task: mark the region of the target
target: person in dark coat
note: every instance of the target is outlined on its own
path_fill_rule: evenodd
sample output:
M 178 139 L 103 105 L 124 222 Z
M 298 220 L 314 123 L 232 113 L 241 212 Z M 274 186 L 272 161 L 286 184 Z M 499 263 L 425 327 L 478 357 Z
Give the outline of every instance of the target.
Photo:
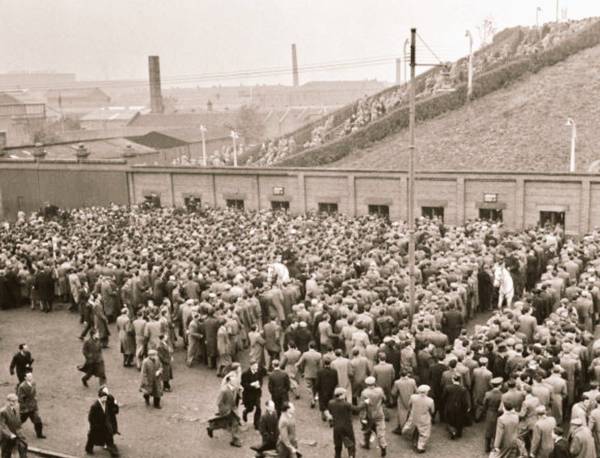
M 480 309 L 482 311 L 490 310 L 492 306 L 493 288 L 493 280 L 489 273 L 488 273 L 483 267 L 479 269 L 477 276 L 478 284 L 478 289 Z
M 48 268 L 42 268 L 34 275 L 33 285 L 38 295 L 41 305 L 42 311 L 49 313 L 52 309 L 54 297 L 54 279 L 51 270 Z
M 549 458 L 570 458 L 571 456 L 569 450 L 569 444 L 567 440 L 564 436 L 564 432 L 562 427 L 558 426 L 554 428 L 553 436 L 554 442 L 554 450 L 550 453 Z
M 278 417 L 281 415 L 281 408 L 284 402 L 289 401 L 289 392 L 291 388 L 291 383 L 288 374 L 279 367 L 279 360 L 273 360 L 272 362 L 273 370 L 269 376 L 268 381 L 268 388 L 271 395 L 271 398 L 274 402 Z
M 42 420 L 39 415 L 39 411 L 36 396 L 37 392 L 35 383 L 33 380 L 33 375 L 31 372 L 26 375 L 25 381 L 20 384 L 17 390 L 17 393 L 19 401 L 19 410 L 21 422 L 24 423 L 28 418 L 33 422 L 37 438 L 43 439 L 47 437 L 43 433 L 43 425 Z
M 435 404 L 435 412 L 431 421 L 435 421 L 435 417 L 438 412 L 440 413 L 440 418 L 443 422 L 444 414 L 442 400 L 443 395 L 442 374 L 449 368 L 436 356 L 434 356 L 435 361 L 430 368 L 431 393 Z
M 278 425 L 278 417 L 275 409 L 275 405 L 272 400 L 268 400 L 265 405 L 265 413 L 260 418 L 258 429 L 261 435 L 262 443 L 257 446 L 251 446 L 250 448 L 256 452 L 258 458 L 264 457 L 264 452 L 274 450 L 276 449 L 279 434 Z
M 81 379 L 84 386 L 88 388 L 88 380 L 93 376 L 98 377 L 100 385 L 104 385 L 106 382 L 105 367 L 102 352 L 102 345 L 99 339 L 99 333 L 95 330 L 86 341 L 84 341 L 82 352 L 85 358 L 85 363 L 77 368 L 86 374 Z
M 448 306 L 448 310 L 443 314 L 442 321 L 442 329 L 444 333 L 448 336 L 449 344 L 453 345 L 455 340 L 460 334 L 464 323 L 462 313 L 456 310 L 454 303 L 451 302 Z
M 264 368 L 260 367 L 256 361 L 252 360 L 250 364 L 250 368 L 242 374 L 241 381 L 241 385 L 243 389 L 242 396 L 242 402 L 244 406 L 242 417 L 245 423 L 247 420 L 247 415 L 254 410 L 254 428 L 258 430 L 261 416 L 261 403 L 262 385 L 265 374 Z
M 205 336 L 206 348 L 206 352 L 208 367 L 211 369 L 215 368 L 218 354 L 217 347 L 217 333 L 219 326 L 219 320 L 214 317 L 214 313 L 213 309 L 208 311 L 208 316 L 204 322 Z
M 460 375 L 454 375 L 452 379 L 452 384 L 445 385 L 443 399 L 445 421 L 447 424 L 450 437 L 452 439 L 461 437 L 463 428 L 467 425 L 469 410 L 470 412 L 470 400 L 468 392 L 462 385 Z
M 345 399 L 346 391 L 342 386 L 334 389 L 334 399 L 330 400 L 328 404 L 328 410 L 331 415 L 333 426 L 333 437 L 335 454 L 335 458 L 341 458 L 343 446 L 347 448 L 349 458 L 354 458 L 356 453 L 356 444 L 352 422 L 352 417 L 353 413 L 360 411 L 363 406 L 353 406 Z
M 119 452 L 114 443 L 114 435 L 118 433 L 116 417 L 119 411 L 118 403 L 114 399 L 114 397 L 110 396 L 106 387 L 102 387 L 98 393 L 98 398 L 91 407 L 88 415 L 89 429 L 85 450 L 88 455 L 93 454 L 93 446 L 105 446 L 113 458 L 119 456 Z
M 23 343 L 19 344 L 18 351 L 13 357 L 10 364 L 9 371 L 12 376 L 16 373 L 18 380 L 17 388 L 24 380 L 27 373 L 32 372 L 32 365 L 34 361 L 30 352 L 28 348 L 27 344 Z
M 335 390 L 338 384 L 338 374 L 336 370 L 331 368 L 331 360 L 327 355 L 323 359 L 323 367 L 317 371 L 316 383 L 315 388 L 319 398 L 319 408 L 321 412 L 322 421 L 327 421 L 329 417 L 329 414 L 327 410 L 329 401 L 333 399 Z

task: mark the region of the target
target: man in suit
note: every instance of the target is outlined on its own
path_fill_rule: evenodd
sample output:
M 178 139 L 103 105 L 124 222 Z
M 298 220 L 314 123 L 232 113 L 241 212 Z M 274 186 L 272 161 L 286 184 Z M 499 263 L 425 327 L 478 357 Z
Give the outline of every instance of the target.
M 33 422 L 37 438 L 47 438 L 43 433 L 43 424 L 38 411 L 38 406 L 36 396 L 36 386 L 33 380 L 33 373 L 27 373 L 24 381 L 19 386 L 17 393 L 19 401 L 20 419 L 23 424 L 28 418 Z
M 84 341 L 82 352 L 85 358 L 85 362 L 83 366 L 79 367 L 79 370 L 86 373 L 81 379 L 84 386 L 88 388 L 88 380 L 93 376 L 98 377 L 100 385 L 104 385 L 106 382 L 105 368 L 104 361 L 102 354 L 102 345 L 99 339 L 99 334 L 97 331 L 93 331 L 89 338 Z
M 265 342 L 265 348 L 269 356 L 269 368 L 272 368 L 274 360 L 278 360 L 280 355 L 281 349 L 281 327 L 274 318 L 265 324 L 263 329 Z
M 109 394 L 107 389 L 104 387 L 98 391 L 98 398 L 91 407 L 88 415 L 89 429 L 85 450 L 88 455 L 93 455 L 93 446 L 105 446 L 112 457 L 118 457 L 119 453 L 115 445 L 113 436 L 117 433 L 116 424 L 116 416 L 119 410 L 118 405 L 111 396 L 113 402 L 109 402 Z
M 9 370 L 11 375 L 14 375 L 16 371 L 16 373 L 18 380 L 17 388 L 24 380 L 27 373 L 32 371 L 32 365 L 34 361 L 30 352 L 28 348 L 27 344 L 23 343 L 19 344 L 18 351 L 13 357 L 11 361 Z
M 228 429 L 231 434 L 231 438 L 230 445 L 238 448 L 242 446 L 239 436 L 239 427 L 240 423 L 239 418 L 236 412 L 237 404 L 236 400 L 238 391 L 235 385 L 231 375 L 227 375 L 219 393 L 217 401 L 217 405 L 218 411 L 215 417 L 209 419 L 207 433 L 212 439 L 214 430 L 223 429 Z
M 482 411 L 485 421 L 485 452 L 488 453 L 491 451 L 496 431 L 499 410 L 502 403 L 502 394 L 501 387 L 503 382 L 502 378 L 498 377 L 492 379 L 490 382 L 492 389 L 487 392 L 484 397 Z
M 519 318 L 520 328 L 521 332 L 523 332 L 527 338 L 527 342 L 532 342 L 537 326 L 537 320 L 532 314 L 532 310 L 528 305 L 523 308 L 522 314 Z
M 514 410 L 514 406 L 510 403 L 504 403 L 504 413 L 498 418 L 494 443 L 494 452 L 500 456 L 510 456 L 511 451 L 515 449 L 519 431 L 519 416 Z
M 22 424 L 18 410 L 18 397 L 12 393 L 7 396 L 7 404 L 0 411 L 0 432 L 1 458 L 11 458 L 13 449 L 17 447 L 20 458 L 27 458 L 28 446 L 21 428 Z
M 472 377 L 473 382 L 472 386 L 473 414 L 475 421 L 480 421 L 484 412 L 483 412 L 485 396 L 490 387 L 490 383 L 493 377 L 492 372 L 487 368 L 488 360 L 485 356 L 478 360 L 479 366 L 473 370 Z
M 265 413 L 260 418 L 258 429 L 261 435 L 262 443 L 258 446 L 249 447 L 257 453 L 257 458 L 260 458 L 264 456 L 264 452 L 276 449 L 279 434 L 278 425 L 278 417 L 275 409 L 275 405 L 272 400 L 268 400 L 265 405 Z
M 364 406 L 354 407 L 346 400 L 347 392 L 343 387 L 337 387 L 334 392 L 334 399 L 330 400 L 327 407 L 332 419 L 333 429 L 333 435 L 335 458 L 340 458 L 344 444 L 348 451 L 349 458 L 354 458 L 356 451 L 355 439 L 352 421 L 352 416 L 353 412 L 358 412 Z
M 417 389 L 417 393 L 410 396 L 409 404 L 410 412 L 408 419 L 402 431 L 404 433 L 413 433 L 416 428 L 417 434 L 416 449 L 417 453 L 424 453 L 431 434 L 431 430 L 432 420 L 435 413 L 435 407 L 433 399 L 428 396 L 431 387 L 424 385 L 420 385 Z
M 255 430 L 258 430 L 261 416 L 261 402 L 262 386 L 264 375 L 264 368 L 260 367 L 257 361 L 251 359 L 250 364 L 250 368 L 243 373 L 241 379 L 241 385 L 243 389 L 242 396 L 242 400 L 244 407 L 242 417 L 245 423 L 247 420 L 247 415 L 254 410 L 254 418 L 253 422 Z
M 323 367 L 318 370 L 316 380 L 316 389 L 319 399 L 319 407 L 321 414 L 322 421 L 327 421 L 330 417 L 329 413 L 327 409 L 329 401 L 333 399 L 335 389 L 338 385 L 338 373 L 335 369 L 331 368 L 331 359 L 327 354 L 323 359 Z
M 315 348 L 316 344 L 314 342 L 310 342 L 308 351 L 303 353 L 297 364 L 298 369 L 302 372 L 307 385 L 307 388 L 311 390 L 312 397 L 310 406 L 314 409 L 316 402 L 316 381 L 317 373 L 321 363 L 322 355 Z
M 291 382 L 287 373 L 280 368 L 279 360 L 276 359 L 272 361 L 273 370 L 269 376 L 268 381 L 268 388 L 271 395 L 271 398 L 274 402 L 278 417 L 281 415 L 281 410 L 283 403 L 289 401 L 289 392 L 291 388 Z

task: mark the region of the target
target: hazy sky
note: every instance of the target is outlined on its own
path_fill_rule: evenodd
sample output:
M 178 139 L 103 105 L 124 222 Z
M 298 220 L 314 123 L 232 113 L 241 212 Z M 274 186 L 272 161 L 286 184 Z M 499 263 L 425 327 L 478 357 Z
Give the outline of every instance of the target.
M 377 57 L 391 60 L 347 69 L 330 69 L 326 71 L 301 72 L 301 82 L 318 79 L 357 79 L 374 78 L 390 81 L 394 79 L 393 57 L 401 56 L 404 40 L 408 37 L 410 27 L 417 27 L 419 33 L 442 60 L 453 60 L 467 53 L 466 28 L 471 29 L 478 46 L 479 40 L 477 29 L 486 17 L 492 17 L 498 30 L 515 25 L 535 25 L 537 5 L 541 7 L 544 21 L 555 20 L 556 0 L 99 0 L 0 0 L 0 71 L 40 71 L 75 72 L 79 79 L 147 78 L 147 55 L 159 54 L 164 83 L 191 82 L 207 86 L 220 81 L 208 81 L 201 75 L 290 66 L 290 43 L 297 43 L 300 66 Z M 600 0 L 560 0 L 560 9 L 566 8 L 571 19 L 600 15 Z M 291 74 L 222 79 L 221 84 L 291 83 Z M 422 45 L 417 49 L 423 60 L 433 60 Z

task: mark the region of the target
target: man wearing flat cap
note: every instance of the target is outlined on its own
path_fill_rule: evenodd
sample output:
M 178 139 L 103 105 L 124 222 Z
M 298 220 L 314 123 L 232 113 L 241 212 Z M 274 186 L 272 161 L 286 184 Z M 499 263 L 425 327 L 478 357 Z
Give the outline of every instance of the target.
M 161 405 L 160 403 L 163 392 L 163 368 L 158 356 L 157 350 L 153 349 L 148 351 L 148 356 L 143 360 L 141 371 L 141 382 L 140 391 L 142 392 L 146 405 L 150 405 L 150 397 L 153 397 L 153 404 L 156 409 L 161 409 Z
M 482 411 L 483 417 L 485 420 L 485 452 L 488 453 L 491 451 L 495 436 L 499 410 L 502 404 L 502 394 L 501 387 L 503 383 L 503 379 L 501 377 L 497 377 L 490 380 L 491 389 L 487 391 L 484 397 Z
M 334 393 L 334 398 L 330 400 L 327 407 L 331 417 L 331 421 L 333 425 L 333 437 L 335 454 L 335 458 L 341 458 L 343 446 L 347 448 L 349 458 L 354 458 L 356 453 L 355 438 L 352 423 L 352 414 L 361 410 L 365 404 L 356 407 L 351 405 L 346 399 L 347 393 L 346 389 L 340 387 L 336 387 Z
M 409 409 L 410 411 L 408 419 L 402 431 L 403 435 L 407 433 L 411 435 L 416 428 L 418 435 L 415 445 L 417 453 L 424 453 L 431 434 L 431 430 L 432 420 L 435 413 L 435 405 L 433 399 L 428 396 L 431 388 L 427 385 L 420 385 L 417 389 L 416 394 L 412 394 L 409 401 Z
M 370 439 L 373 432 L 376 434 L 382 457 L 385 457 L 387 453 L 387 444 L 385 434 L 385 416 L 384 409 L 385 395 L 383 389 L 376 385 L 376 380 L 374 376 L 370 376 L 365 379 L 366 388 L 362 391 L 361 396 L 362 401 L 367 405 L 365 411 L 366 414 L 362 420 L 364 436 L 364 441 L 360 446 L 365 449 L 370 449 Z

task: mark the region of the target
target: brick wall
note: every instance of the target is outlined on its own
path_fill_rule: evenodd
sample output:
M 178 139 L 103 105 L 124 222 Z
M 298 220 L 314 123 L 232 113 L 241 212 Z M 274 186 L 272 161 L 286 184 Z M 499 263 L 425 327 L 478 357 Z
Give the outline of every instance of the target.
M 385 172 L 357 170 L 223 168 L 161 167 L 135 166 L 119 163 L 111 164 L 8 161 L 0 161 L 0 198 L 2 203 L 0 218 L 13 219 L 19 209 L 26 211 L 37 210 L 44 201 L 66 208 L 94 205 L 106 205 L 111 202 L 124 203 L 141 203 L 149 193 L 159 194 L 163 206 L 183 206 L 185 196 L 200 197 L 204 206 L 225 206 L 227 199 L 242 199 L 247 209 L 271 209 L 271 201 L 288 201 L 292 213 L 318 210 L 318 203 L 337 203 L 339 212 L 365 216 L 370 205 L 388 205 L 391 219 L 407 219 L 407 178 L 405 172 Z M 580 234 L 600 225 L 600 176 L 578 174 L 507 174 L 476 172 L 417 173 L 415 192 L 415 216 L 421 216 L 421 207 L 443 207 L 445 220 L 448 224 L 459 224 L 478 217 L 480 208 L 501 210 L 506 226 L 517 229 L 537 224 L 541 211 L 565 212 L 566 232 Z M 484 200 L 484 195 L 493 196 L 492 202 Z

